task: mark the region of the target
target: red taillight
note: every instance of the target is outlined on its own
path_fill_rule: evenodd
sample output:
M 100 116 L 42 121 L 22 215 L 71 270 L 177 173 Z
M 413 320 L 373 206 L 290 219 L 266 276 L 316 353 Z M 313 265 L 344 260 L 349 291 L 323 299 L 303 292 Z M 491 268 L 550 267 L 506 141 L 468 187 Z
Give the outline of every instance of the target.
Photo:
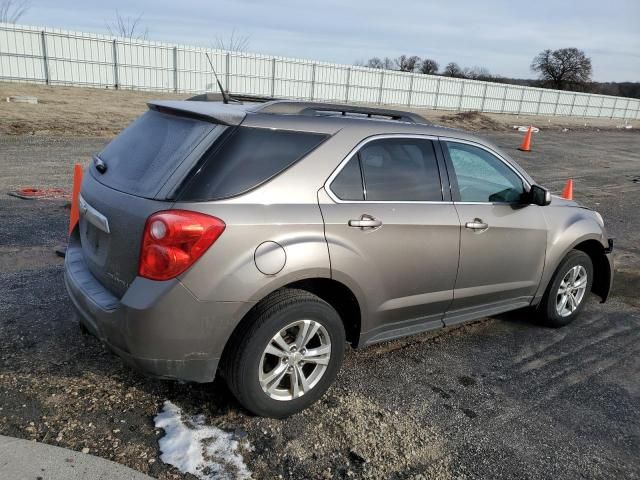
M 153 214 L 147 220 L 143 236 L 138 275 L 153 280 L 166 280 L 176 277 L 190 267 L 197 259 L 201 257 L 223 232 L 226 226 L 223 221 L 215 217 L 195 212 L 183 210 L 168 210 Z

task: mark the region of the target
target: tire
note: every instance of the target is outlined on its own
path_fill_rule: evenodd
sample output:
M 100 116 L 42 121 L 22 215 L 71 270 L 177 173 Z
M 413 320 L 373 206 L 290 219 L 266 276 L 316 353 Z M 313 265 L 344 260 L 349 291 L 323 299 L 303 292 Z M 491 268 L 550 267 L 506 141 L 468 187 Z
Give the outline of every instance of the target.
M 323 300 L 307 291 L 295 289 L 284 289 L 273 293 L 255 307 L 231 339 L 223 360 L 223 375 L 229 388 L 241 405 L 256 415 L 275 418 L 283 418 L 303 410 L 320 398 L 334 381 L 344 357 L 345 341 L 345 331 L 341 318 L 333 307 Z M 311 334 L 317 326 L 316 333 L 309 337 L 308 343 L 303 344 L 302 333 Z M 304 377 L 306 384 L 306 392 L 302 380 L 294 382 Z M 286 348 L 290 349 L 285 355 L 279 356 Z M 275 380 L 269 380 L 273 374 Z M 284 367 L 287 373 L 282 373 Z
M 561 262 L 553 276 L 537 309 L 539 315 L 544 324 L 556 328 L 568 325 L 578 316 L 584 307 L 593 282 L 593 266 L 590 257 L 584 252 L 577 250 L 571 250 Z M 578 289 L 571 289 L 573 299 L 577 301 L 577 306 L 572 305 L 569 296 L 562 296 L 560 289 L 567 279 L 571 280 L 570 272 L 586 273 L 586 281 L 583 293 L 579 295 Z M 561 315 L 558 303 L 562 304 L 565 297 L 567 297 L 567 302 Z M 576 284 L 581 283 L 579 275 Z

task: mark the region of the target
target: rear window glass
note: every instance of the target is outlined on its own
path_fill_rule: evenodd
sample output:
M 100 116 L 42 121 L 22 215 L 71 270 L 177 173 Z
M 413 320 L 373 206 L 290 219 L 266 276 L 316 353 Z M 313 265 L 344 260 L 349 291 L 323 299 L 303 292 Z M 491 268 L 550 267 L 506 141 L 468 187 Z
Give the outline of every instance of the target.
M 135 121 L 108 144 L 98 156 L 108 166 L 104 175 L 95 171 L 94 177 L 102 183 L 117 190 L 143 197 L 153 197 L 166 181 L 175 169 L 204 137 L 215 128 L 215 124 L 196 119 L 149 110 Z
M 224 140 L 210 149 L 203 157 L 200 168 L 196 171 L 191 181 L 187 183 L 180 197 L 181 201 L 202 201 L 222 199 L 241 194 L 261 184 L 280 173 L 306 155 L 320 144 L 328 136 L 323 134 L 245 127 L 239 127 Z

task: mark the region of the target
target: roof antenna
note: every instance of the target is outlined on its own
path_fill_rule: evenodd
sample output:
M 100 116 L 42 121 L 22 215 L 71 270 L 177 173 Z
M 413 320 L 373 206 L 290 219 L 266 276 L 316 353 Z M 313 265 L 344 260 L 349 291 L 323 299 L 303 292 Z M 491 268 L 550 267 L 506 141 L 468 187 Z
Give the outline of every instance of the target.
M 224 90 L 215 70 L 215 69 L 208 53 L 207 51 L 205 54 L 208 60 L 216 80 L 218 86 L 220 90 L 224 104 L 228 104 L 229 102 L 229 96 Z

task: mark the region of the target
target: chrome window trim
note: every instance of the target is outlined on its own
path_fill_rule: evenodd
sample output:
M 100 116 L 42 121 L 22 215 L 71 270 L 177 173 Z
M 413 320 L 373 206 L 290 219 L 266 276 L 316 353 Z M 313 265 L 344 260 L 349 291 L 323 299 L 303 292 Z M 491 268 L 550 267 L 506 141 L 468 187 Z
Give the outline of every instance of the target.
M 429 140 L 437 142 L 440 137 L 433 135 L 409 134 L 377 134 L 366 138 L 360 141 L 347 155 L 340 163 L 328 178 L 323 185 L 325 190 L 329 196 L 335 203 L 342 204 L 430 204 L 451 205 L 455 202 L 449 201 L 396 201 L 392 200 L 386 201 L 372 201 L 364 200 L 360 201 L 352 200 L 340 200 L 330 188 L 331 184 L 350 160 L 355 156 L 362 147 L 371 142 L 376 140 L 391 139 L 412 139 Z M 366 187 L 363 183 L 363 194 Z M 437 181 L 440 182 L 440 177 Z

